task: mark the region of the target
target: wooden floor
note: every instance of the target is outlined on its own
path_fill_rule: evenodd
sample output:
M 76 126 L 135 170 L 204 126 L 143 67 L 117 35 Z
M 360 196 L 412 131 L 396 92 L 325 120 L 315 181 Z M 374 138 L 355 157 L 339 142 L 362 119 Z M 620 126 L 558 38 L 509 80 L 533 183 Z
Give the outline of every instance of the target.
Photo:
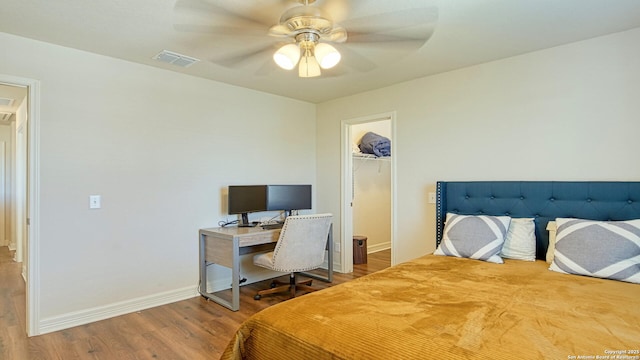
M 241 290 L 240 311 L 233 312 L 217 304 L 199 297 L 57 332 L 28 338 L 25 329 L 25 287 L 20 272 L 21 264 L 14 263 L 7 247 L 0 247 L 0 359 L 22 360 L 53 359 L 190 359 L 215 359 L 219 357 L 236 330 L 243 321 L 256 312 L 286 299 L 286 295 L 269 295 L 258 301 L 252 299 L 256 291 L 269 286 L 269 281 L 243 286 Z M 368 254 L 368 264 L 354 265 L 354 272 L 349 274 L 335 273 L 333 286 L 387 267 L 390 263 L 390 250 Z M 313 287 L 323 288 L 330 285 L 319 281 L 314 281 Z

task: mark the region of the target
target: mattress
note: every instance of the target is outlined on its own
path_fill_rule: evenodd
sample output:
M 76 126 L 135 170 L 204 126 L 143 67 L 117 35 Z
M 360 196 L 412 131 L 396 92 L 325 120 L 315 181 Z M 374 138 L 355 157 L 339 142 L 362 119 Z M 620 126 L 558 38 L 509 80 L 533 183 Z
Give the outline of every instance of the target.
M 503 265 L 468 259 L 428 255 L 361 278 L 283 302 L 259 312 L 243 323 L 223 354 L 222 359 L 532 359 L 603 358 L 638 359 L 640 346 L 640 284 L 550 272 L 547 263 L 540 260 L 533 262 L 506 259 Z

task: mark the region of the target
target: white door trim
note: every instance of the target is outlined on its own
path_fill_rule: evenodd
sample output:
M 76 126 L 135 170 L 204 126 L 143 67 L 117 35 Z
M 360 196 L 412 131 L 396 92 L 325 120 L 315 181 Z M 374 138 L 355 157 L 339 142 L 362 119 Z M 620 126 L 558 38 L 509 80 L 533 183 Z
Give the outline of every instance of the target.
M 0 83 L 12 86 L 26 87 L 28 92 L 27 98 L 28 102 L 27 108 L 28 124 L 27 132 L 28 150 L 28 177 L 27 212 L 28 230 L 26 236 L 27 252 L 24 256 L 26 261 L 26 328 L 28 337 L 40 334 L 40 249 L 39 204 L 40 176 L 39 172 L 40 166 L 40 81 L 31 79 L 0 74 Z
M 340 261 L 342 272 L 348 273 L 353 271 L 353 250 L 352 246 L 353 228 L 353 215 L 352 210 L 353 186 L 352 125 L 385 120 L 390 120 L 391 124 L 391 149 L 392 159 L 394 159 L 396 153 L 395 138 L 396 128 L 395 123 L 396 115 L 395 111 L 391 112 L 372 115 L 342 121 L 341 128 L 341 133 L 342 143 L 341 150 L 342 154 L 341 185 L 341 224 L 342 222 Z M 395 265 L 396 211 L 396 161 L 391 161 L 391 264 Z
M 7 222 L 7 195 L 6 186 L 7 169 L 6 152 L 7 147 L 5 141 L 0 141 L 0 245 L 4 246 L 8 246 L 8 237 L 6 236 Z

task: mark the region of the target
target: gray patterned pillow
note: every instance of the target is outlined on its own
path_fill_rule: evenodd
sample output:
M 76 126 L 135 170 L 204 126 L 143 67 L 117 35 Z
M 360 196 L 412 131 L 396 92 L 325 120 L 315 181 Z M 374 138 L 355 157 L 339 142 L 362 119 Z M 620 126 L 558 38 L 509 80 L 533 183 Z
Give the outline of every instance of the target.
M 556 219 L 557 227 L 556 241 L 553 261 L 549 269 L 558 272 L 612 279 L 636 283 L 640 283 L 640 219 L 625 221 L 598 221 L 563 218 Z
M 499 254 L 502 248 L 507 230 L 511 219 L 507 216 L 482 216 L 460 215 L 447 213 L 444 231 L 442 240 L 439 246 L 433 254 L 440 255 L 462 257 L 486 261 L 496 263 L 504 263 Z

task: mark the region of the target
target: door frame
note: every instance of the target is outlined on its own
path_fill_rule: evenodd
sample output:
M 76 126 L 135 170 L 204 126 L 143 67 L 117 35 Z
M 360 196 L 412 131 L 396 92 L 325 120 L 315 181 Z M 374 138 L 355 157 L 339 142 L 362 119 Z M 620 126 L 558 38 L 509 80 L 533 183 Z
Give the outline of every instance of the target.
M 342 181 L 341 186 L 341 218 L 342 230 L 341 237 L 342 241 L 341 248 L 340 261 L 342 272 L 346 273 L 353 272 L 353 249 L 352 245 L 353 231 L 353 208 L 352 204 L 353 196 L 353 171 L 352 126 L 370 122 L 375 122 L 389 120 L 391 129 L 391 152 L 392 156 L 391 169 L 391 265 L 395 265 L 396 223 L 396 161 L 394 161 L 396 150 L 396 143 L 395 139 L 396 135 L 396 111 L 383 113 L 365 116 L 351 119 L 343 120 L 341 126 L 341 134 L 342 144 L 341 148 L 342 162 L 341 177 Z
M 40 81 L 31 79 L 0 74 L 0 83 L 5 85 L 23 87 L 27 89 L 27 133 L 26 137 L 27 143 L 27 154 L 26 159 L 27 163 L 26 212 L 27 230 L 25 235 L 26 251 L 22 258 L 26 263 L 26 273 L 22 275 L 25 277 L 26 301 L 26 329 L 28 337 L 40 334 L 40 223 L 40 205 L 39 201 L 40 197 L 40 116 Z
M 7 167 L 8 165 L 6 159 L 7 147 L 7 143 L 4 141 L 0 141 L 0 237 L 0 246 L 8 246 L 7 240 L 9 240 L 6 235 L 7 225 L 6 218 L 7 220 L 7 197 L 6 186 Z

